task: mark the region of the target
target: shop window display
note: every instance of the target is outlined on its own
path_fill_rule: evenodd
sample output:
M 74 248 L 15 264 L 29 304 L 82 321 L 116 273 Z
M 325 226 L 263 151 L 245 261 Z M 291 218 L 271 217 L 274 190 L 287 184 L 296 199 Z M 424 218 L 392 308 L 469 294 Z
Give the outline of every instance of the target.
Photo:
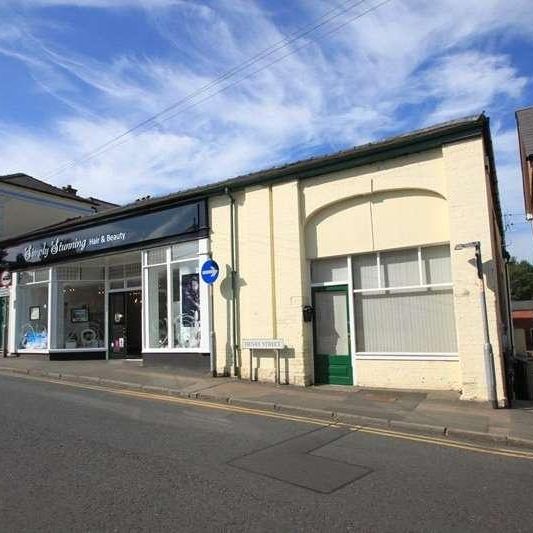
M 198 241 L 177 244 L 169 248 L 162 248 L 146 251 L 144 261 L 146 272 L 146 327 L 148 334 L 148 340 L 147 347 L 154 349 L 162 348 L 167 349 L 186 349 L 199 350 L 202 344 L 201 331 L 202 324 L 198 250 Z
M 187 261 L 172 264 L 172 283 L 173 289 L 172 322 L 174 330 L 174 347 L 187 348 L 198 348 L 200 345 L 200 323 L 201 318 L 200 311 L 200 290 L 198 267 L 198 261 Z
M 62 308 L 62 313 L 56 316 L 63 318 L 56 323 L 58 331 L 54 348 L 62 349 L 99 348 L 104 347 L 105 323 L 105 292 L 103 283 L 99 282 L 80 283 L 62 282 L 57 285 L 58 293 L 58 310 Z
M 56 283 L 54 283 L 56 316 L 55 333 L 52 344 L 52 348 L 61 349 L 82 349 L 103 348 L 105 344 L 105 297 L 104 274 L 103 268 L 82 266 L 58 267 L 56 274 Z
M 149 344 L 149 348 L 163 348 L 168 346 L 167 295 L 167 272 L 166 265 L 152 267 L 148 269 L 148 313 L 150 317 L 148 322 Z
M 49 269 L 39 271 L 32 271 L 22 272 L 18 275 L 17 302 L 17 347 L 21 350 L 42 350 L 48 348 L 49 334 L 48 329 Z

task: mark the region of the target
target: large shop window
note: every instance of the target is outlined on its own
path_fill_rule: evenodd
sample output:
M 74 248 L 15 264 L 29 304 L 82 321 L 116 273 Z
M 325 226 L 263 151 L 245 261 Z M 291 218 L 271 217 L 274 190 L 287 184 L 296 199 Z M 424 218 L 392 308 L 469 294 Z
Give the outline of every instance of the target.
M 144 257 L 144 264 L 146 280 L 145 311 L 146 330 L 148 335 L 147 349 L 188 350 L 198 351 L 202 345 L 201 328 L 203 318 L 199 273 L 199 241 L 191 241 L 164 248 L 159 248 L 146 251 Z
M 360 353 L 377 354 L 429 354 L 433 353 L 454 354 L 457 350 L 449 245 L 394 251 L 353 257 L 352 262 L 354 278 L 354 306 L 356 342 L 356 351 Z
M 148 307 L 148 316 L 149 348 L 164 348 L 168 346 L 168 327 L 167 323 L 168 315 L 167 304 L 168 300 L 167 265 L 156 265 L 148 269 L 148 281 L 147 285 Z
M 55 333 L 52 337 L 51 348 L 72 350 L 77 349 L 96 349 L 105 347 L 105 274 L 104 267 L 76 265 L 59 267 L 55 270 L 55 274 L 52 285 L 55 293 Z
M 454 356 L 457 351 L 456 329 L 453 302 L 453 291 L 449 245 L 432 246 L 357 255 L 351 257 L 354 305 L 353 312 L 356 352 L 362 356 L 418 356 L 431 355 Z M 312 264 L 312 284 L 317 285 L 343 282 L 349 284 L 348 273 L 342 281 L 338 273 L 342 272 L 341 265 L 342 260 L 347 262 L 348 258 L 316 261 Z
M 40 270 L 20 272 L 17 279 L 16 344 L 18 350 L 48 350 L 49 337 L 48 324 L 48 316 L 50 273 L 49 268 Z

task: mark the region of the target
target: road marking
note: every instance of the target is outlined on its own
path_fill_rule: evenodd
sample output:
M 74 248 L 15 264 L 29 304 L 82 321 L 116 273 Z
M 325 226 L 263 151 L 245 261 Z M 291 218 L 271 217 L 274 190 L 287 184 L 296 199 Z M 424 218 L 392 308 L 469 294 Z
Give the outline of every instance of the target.
M 92 390 L 139 399 L 162 401 L 163 402 L 225 411 L 242 414 L 258 416 L 321 426 L 340 429 L 346 429 L 356 432 L 429 444 L 477 453 L 514 458 L 533 460 L 533 452 L 505 448 L 489 447 L 443 438 L 420 435 L 379 428 L 351 424 L 331 420 L 327 420 L 254 408 L 242 407 L 237 405 L 216 403 L 208 400 L 201 400 L 141 391 L 135 391 L 124 389 L 117 389 L 99 385 L 94 385 L 44 377 L 4 372 L 0 371 L 2 375 L 50 383 L 87 390 Z

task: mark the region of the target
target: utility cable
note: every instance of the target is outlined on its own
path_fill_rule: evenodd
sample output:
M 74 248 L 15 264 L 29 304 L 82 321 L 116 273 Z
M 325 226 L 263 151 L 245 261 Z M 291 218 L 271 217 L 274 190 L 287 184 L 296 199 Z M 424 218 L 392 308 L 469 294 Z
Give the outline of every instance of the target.
M 157 113 L 106 142 L 78 159 L 63 164 L 56 170 L 46 175 L 46 179 L 52 178 L 68 169 L 88 161 L 105 153 L 110 149 L 120 146 L 126 141 L 128 136 L 146 126 L 153 127 L 173 118 L 178 114 L 202 103 L 266 69 L 309 45 L 309 42 L 292 49 L 287 53 L 281 56 L 197 101 L 193 102 L 176 112 L 166 116 L 169 112 L 174 111 L 194 98 L 208 91 L 242 71 L 247 69 L 260 61 L 285 48 L 294 42 L 324 26 L 336 18 L 363 4 L 367 0 L 359 0 L 354 4 L 350 2 L 344 2 L 344 7 L 331 10 L 317 19 L 310 25 L 294 32 L 288 37 L 261 51 L 244 62 L 233 68 Z M 325 32 L 320 39 L 339 30 L 348 24 L 374 11 L 392 0 L 385 0 L 377 4 Z

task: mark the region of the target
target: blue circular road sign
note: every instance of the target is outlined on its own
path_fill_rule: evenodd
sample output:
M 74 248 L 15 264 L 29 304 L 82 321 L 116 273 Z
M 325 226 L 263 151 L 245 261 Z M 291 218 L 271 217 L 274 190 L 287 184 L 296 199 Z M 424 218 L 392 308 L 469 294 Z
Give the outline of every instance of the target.
M 201 271 L 201 276 L 204 282 L 208 284 L 214 283 L 218 277 L 219 273 L 219 267 L 215 260 L 209 259 L 202 264 Z

